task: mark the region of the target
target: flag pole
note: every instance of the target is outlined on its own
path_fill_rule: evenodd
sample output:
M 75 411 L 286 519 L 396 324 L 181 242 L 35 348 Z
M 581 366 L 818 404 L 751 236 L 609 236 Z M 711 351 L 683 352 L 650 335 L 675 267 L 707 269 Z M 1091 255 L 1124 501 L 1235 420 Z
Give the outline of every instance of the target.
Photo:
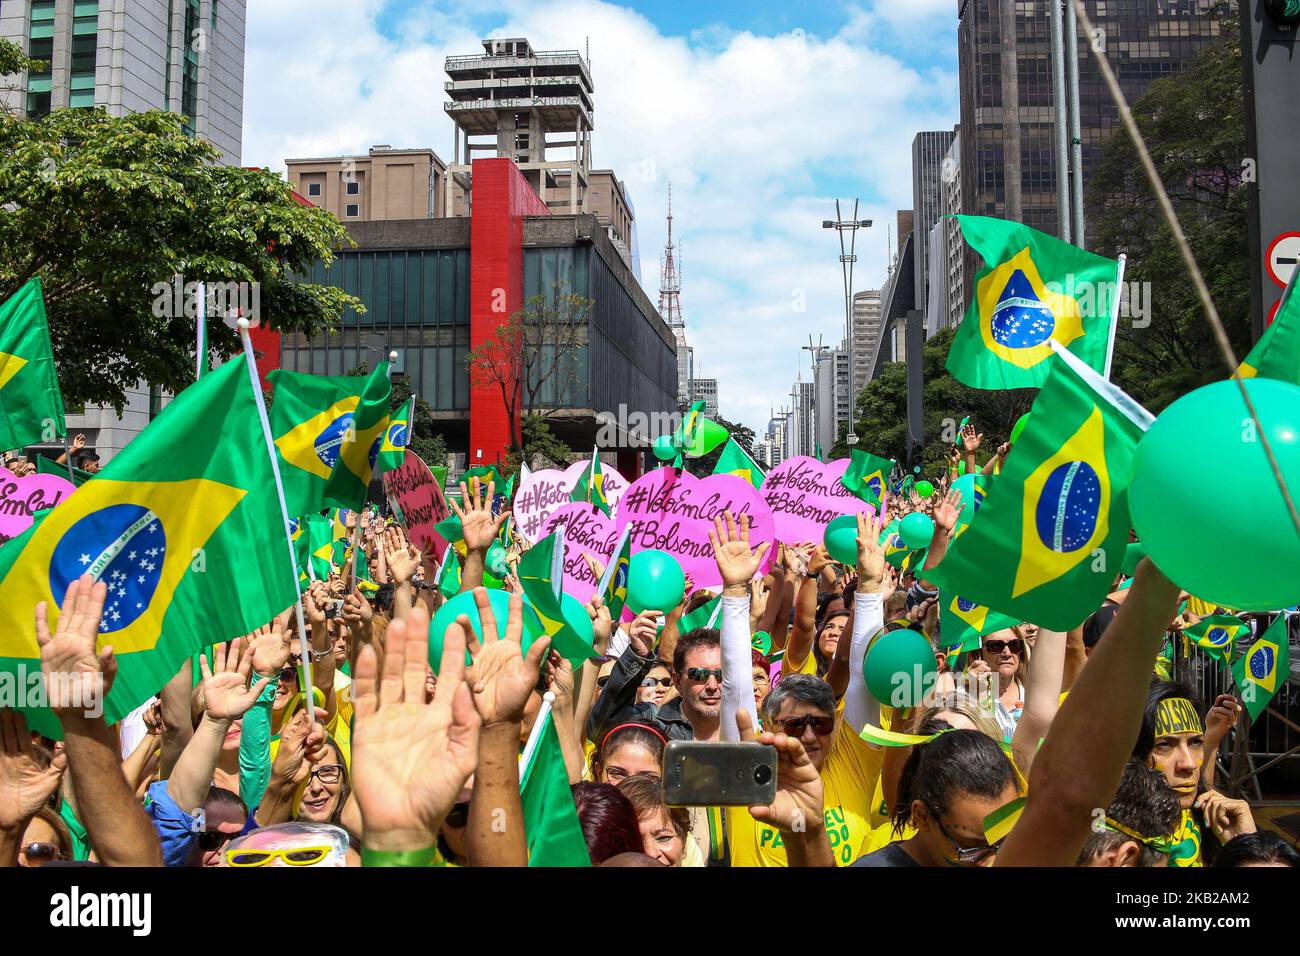
M 1118 257 L 1118 264 L 1115 301 L 1110 325 L 1104 373 L 1103 377 L 1109 381 L 1111 374 L 1113 355 L 1116 340 L 1126 263 L 1126 253 L 1121 253 Z
M 197 283 L 198 303 L 196 314 L 196 382 L 200 379 L 206 370 L 207 360 L 206 333 L 206 283 Z
M 552 691 L 547 691 L 543 696 L 542 702 L 520 759 L 519 765 L 522 789 L 524 775 L 526 774 L 530 763 L 538 748 L 546 728 L 546 723 L 550 718 L 555 696 Z
M 259 383 L 255 359 L 249 334 L 249 320 L 241 316 L 237 322 L 266 447 L 276 488 L 285 539 L 289 555 L 289 566 L 294 594 L 300 594 L 299 575 L 296 553 L 289 530 L 289 518 L 279 466 L 262 390 Z M 314 695 L 311 679 L 311 644 L 306 632 L 302 601 L 300 597 L 295 601 L 296 623 L 302 652 L 300 659 L 300 683 L 303 690 L 304 707 L 308 714 L 309 723 L 316 723 Z

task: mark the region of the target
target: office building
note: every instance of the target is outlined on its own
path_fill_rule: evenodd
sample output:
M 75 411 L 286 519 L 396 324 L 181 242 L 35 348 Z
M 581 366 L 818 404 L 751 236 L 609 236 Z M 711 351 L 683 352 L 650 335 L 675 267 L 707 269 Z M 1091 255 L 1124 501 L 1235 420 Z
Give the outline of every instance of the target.
M 718 399 L 718 380 L 714 378 L 692 378 L 690 400 L 692 404 L 701 401 L 705 402 L 703 414 L 707 417 L 713 418 L 718 416 L 719 412 Z
M 285 160 L 288 182 L 298 194 L 345 222 L 439 218 L 447 216 L 448 177 L 446 164 L 428 148 L 396 148 L 386 145 L 376 145 L 363 155 L 320 158 L 291 158 Z M 463 191 L 452 187 L 453 204 L 464 207 Z
M 856 398 L 870 379 L 874 361 L 874 351 L 879 338 L 879 330 L 881 315 L 881 290 L 864 290 L 854 294 L 853 302 L 853 332 L 851 362 L 851 388 L 852 402 L 856 404 Z
M 929 280 L 929 236 L 943 214 L 944 192 L 943 170 L 945 156 L 955 136 L 955 131 L 923 131 L 917 133 L 912 142 L 913 210 L 914 217 L 913 230 L 918 241 L 914 258 L 914 298 L 919 309 L 925 310 Z
M 816 443 L 815 422 L 815 411 L 816 405 L 815 386 L 813 382 L 803 382 L 799 372 L 790 392 L 791 408 L 787 421 L 785 433 L 785 457 L 814 456 Z
M 841 434 L 852 427 L 853 394 L 851 390 L 851 365 L 849 353 L 843 349 L 824 349 L 818 354 L 814 367 L 814 389 L 815 447 L 819 444 L 824 454 L 828 453 Z
M 962 214 L 961 135 L 959 128 L 943 160 L 943 228 L 944 282 L 943 297 L 938 314 L 943 316 L 942 326 L 954 328 L 960 323 L 965 311 L 964 286 L 964 263 L 963 244 L 959 222 L 951 217 Z M 932 287 L 932 294 L 938 294 Z

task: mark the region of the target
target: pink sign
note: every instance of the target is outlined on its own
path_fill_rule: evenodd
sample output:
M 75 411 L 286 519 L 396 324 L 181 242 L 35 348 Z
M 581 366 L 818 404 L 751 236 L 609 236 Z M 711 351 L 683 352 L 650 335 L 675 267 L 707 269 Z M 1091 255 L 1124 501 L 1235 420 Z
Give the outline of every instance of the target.
M 771 512 L 758 491 L 745 479 L 732 475 L 714 475 L 701 480 L 685 471 L 664 467 L 649 472 L 631 485 L 621 498 L 616 514 L 618 529 L 632 523 L 632 553 L 653 548 L 663 550 L 674 556 L 698 588 L 718 586 L 722 584 L 708 535 L 714 519 L 728 509 L 736 515 L 749 514 L 751 546 L 774 541 L 775 529 Z M 775 556 L 770 548 L 761 568 L 767 570 Z
M 761 494 L 770 509 L 775 525 L 777 538 L 786 543 L 810 542 L 821 543 L 824 538 L 826 525 L 837 516 L 867 511 L 874 513 L 873 507 L 855 496 L 840 481 L 850 463 L 850 459 L 838 459 L 825 464 L 805 455 L 785 460 L 768 472 L 762 485 Z
M 414 546 L 426 556 L 433 554 L 440 560 L 448 545 L 447 541 L 433 529 L 450 514 L 441 488 L 428 467 L 414 452 L 407 450 L 402 466 L 383 474 L 384 491 L 401 511 L 409 538 Z
M 607 567 L 616 547 L 619 532 L 614 519 L 606 516 L 598 509 L 586 503 L 568 503 L 558 508 L 548 517 L 541 530 L 541 537 L 551 534 L 559 525 L 564 524 L 564 592 L 585 604 L 595 592 L 598 582 L 583 557 L 583 552 L 589 553 Z
M 20 534 L 32 526 L 36 512 L 54 507 L 73 493 L 77 488 L 69 481 L 56 475 L 44 474 L 34 474 L 20 479 L 7 469 L 0 468 L 0 540 L 7 540 Z
M 516 530 L 527 543 L 533 544 L 547 533 L 541 530 L 552 513 L 562 506 L 570 503 L 570 494 L 584 471 L 590 467 L 591 461 L 587 458 L 573 464 L 564 470 L 546 469 L 532 472 L 518 487 L 512 508 Z M 602 464 L 604 479 L 603 488 L 611 506 L 615 505 L 628 486 L 627 480 L 611 466 Z

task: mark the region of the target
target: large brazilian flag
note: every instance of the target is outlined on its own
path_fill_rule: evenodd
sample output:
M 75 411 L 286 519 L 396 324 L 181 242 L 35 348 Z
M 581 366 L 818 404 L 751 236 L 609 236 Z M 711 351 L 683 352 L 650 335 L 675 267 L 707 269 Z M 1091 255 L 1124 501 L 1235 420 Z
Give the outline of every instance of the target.
M 34 277 L 23 285 L 14 295 L 0 305 L 0 449 L 15 449 L 66 434 L 64 408 L 57 378 L 40 278 Z
M 0 547 L 0 671 L 19 676 L 40 670 L 34 623 L 34 605 L 47 601 L 52 632 L 68 583 L 87 573 L 108 586 L 100 632 L 100 647 L 113 646 L 119 670 L 104 706 L 106 720 L 116 721 L 159 690 L 185 659 L 206 646 L 249 633 L 294 603 L 297 596 L 278 498 L 247 364 L 232 360 L 185 390 L 135 439 L 94 477 L 22 534 Z M 30 726 L 46 735 L 61 736 L 58 720 L 46 709 L 27 709 Z
M 332 507 L 359 510 L 364 504 L 389 421 L 390 387 L 387 362 L 380 362 L 369 376 L 319 376 L 276 369 L 266 377 L 275 390 L 270 419 L 272 434 L 280 455 L 283 484 L 290 514 L 305 515 Z
M 1058 358 L 1031 409 L 1026 426 L 968 529 L 953 540 L 943 561 L 926 576 L 944 590 L 1013 617 L 1054 630 L 1068 631 L 1097 609 L 1121 569 L 1130 527 L 1126 493 L 1137 443 L 1153 418 L 1143 408 L 1064 349 L 1058 349 Z
M 1054 361 L 1050 342 L 1057 342 L 1095 370 L 1104 372 L 1117 299 L 1119 262 L 1096 255 L 1021 224 L 989 217 L 957 215 L 966 242 L 986 263 L 975 275 L 973 296 L 952 343 L 946 365 L 949 372 L 963 384 L 980 389 L 1003 389 L 1042 386 Z

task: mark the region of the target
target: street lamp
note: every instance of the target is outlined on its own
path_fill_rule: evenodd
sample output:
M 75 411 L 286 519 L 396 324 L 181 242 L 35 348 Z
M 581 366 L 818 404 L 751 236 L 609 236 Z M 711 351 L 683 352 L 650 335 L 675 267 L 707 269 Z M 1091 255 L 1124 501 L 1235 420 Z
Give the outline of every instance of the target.
M 824 229 L 834 229 L 838 232 L 841 249 L 839 260 L 842 265 L 845 295 L 845 326 L 844 343 L 852 355 L 852 281 L 853 265 L 857 260 L 855 252 L 856 233 L 858 229 L 872 227 L 872 219 L 858 219 L 859 200 L 855 199 L 852 218 L 846 220 L 841 214 L 840 200 L 836 199 L 836 220 L 823 220 L 822 225 Z M 846 247 L 845 236 L 848 232 L 848 242 Z

